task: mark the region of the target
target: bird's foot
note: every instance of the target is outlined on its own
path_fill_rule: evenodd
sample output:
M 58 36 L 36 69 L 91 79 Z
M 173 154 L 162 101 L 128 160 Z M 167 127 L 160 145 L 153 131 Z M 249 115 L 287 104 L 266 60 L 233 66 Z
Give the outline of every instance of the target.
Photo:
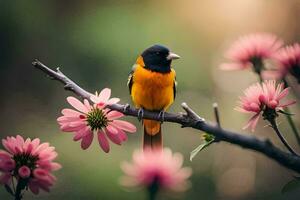
M 159 112 L 158 118 L 161 123 L 163 123 L 165 118 L 165 111 L 163 110 Z
M 142 108 L 141 107 L 138 111 L 138 116 L 137 117 L 140 122 L 143 118 L 144 116 L 144 109 Z
M 130 106 L 128 103 L 124 105 L 123 111 L 124 113 L 127 112 L 127 111 Z

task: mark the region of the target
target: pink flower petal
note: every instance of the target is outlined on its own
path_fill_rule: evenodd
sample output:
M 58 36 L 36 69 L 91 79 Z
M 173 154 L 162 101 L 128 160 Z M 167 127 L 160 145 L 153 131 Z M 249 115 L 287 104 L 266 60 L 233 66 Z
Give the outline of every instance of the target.
M 278 71 L 262 71 L 261 75 L 264 81 L 265 80 L 279 80 L 283 77 L 282 73 L 281 73 Z
M 294 100 L 290 100 L 282 104 L 278 105 L 278 107 L 284 108 L 291 105 L 295 104 L 297 102 Z
M 107 118 L 110 120 L 114 120 L 120 118 L 124 116 L 125 115 L 117 111 L 111 111 L 107 114 Z
M 235 70 L 239 70 L 244 69 L 249 65 L 242 65 L 238 63 L 224 63 L 222 64 L 218 67 L 222 70 L 228 71 Z
M 98 131 L 98 141 L 100 146 L 103 150 L 104 152 L 108 153 L 110 149 L 109 143 L 105 135 L 102 131 Z
M 51 164 L 51 168 L 50 169 L 51 171 L 55 171 L 61 169 L 62 167 L 59 163 L 53 162 Z
M 112 98 L 108 100 L 107 103 L 109 105 L 115 104 L 119 102 L 121 100 L 118 98 Z
M 118 134 L 118 129 L 112 126 L 113 125 L 108 125 L 106 128 L 107 130 L 113 134 Z
M 250 127 L 252 132 L 254 132 L 256 126 L 260 116 L 260 113 L 257 113 L 257 114 L 252 117 L 251 117 L 246 126 L 243 127 L 243 129 L 246 129 Z
M 64 109 L 60 112 L 67 117 L 77 117 L 83 114 L 79 112 L 72 109 L 70 109 L 66 108 L 68 109 Z
M 81 143 L 81 148 L 84 150 L 86 150 L 91 144 L 93 140 L 93 133 L 90 131 L 89 131 L 86 136 L 83 137 Z
M 15 167 L 15 161 L 13 159 L 9 158 L 10 159 L 2 160 L 0 163 L 0 170 L 7 172 L 13 170 Z
M 108 137 L 112 142 L 116 144 L 121 145 L 122 142 L 121 139 L 120 139 L 118 134 L 111 133 L 110 131 L 106 130 L 106 133 Z
M 123 142 L 127 141 L 128 138 L 126 133 L 122 130 L 119 130 L 119 134 L 118 135 L 121 141 Z
M 37 195 L 38 193 L 39 195 L 39 188 L 38 183 L 35 182 L 31 180 L 30 182 L 29 180 L 29 185 L 28 183 L 29 188 L 33 194 Z
M 117 127 L 118 128 L 126 131 L 132 133 L 136 132 L 136 127 L 132 124 L 128 122 L 121 120 L 113 120 L 115 121 L 111 122 L 112 125 Z
M 33 172 L 34 179 L 35 178 L 41 180 L 48 180 L 49 178 L 49 171 L 39 168 L 36 168 Z
M 11 158 L 11 154 L 8 153 L 8 152 L 1 150 L 0 151 L 0 162 L 4 160 L 12 159 Z
M 77 131 L 81 129 L 81 127 L 70 127 L 68 123 L 67 125 L 63 125 L 60 127 L 60 131 L 61 130 L 65 132 L 72 132 Z
M 280 92 L 280 93 L 277 97 L 277 99 L 278 101 L 287 96 L 289 92 L 289 88 L 285 88 L 284 90 Z
M 76 109 L 79 111 L 84 112 L 82 113 L 87 113 L 89 111 L 84 104 L 77 99 L 73 97 L 67 97 L 67 100 L 69 103 L 71 105 Z
M 86 106 L 87 110 L 91 110 L 91 106 L 88 100 L 86 99 L 84 99 L 84 105 Z
M 74 141 L 77 141 L 81 139 L 85 136 L 89 134 L 90 132 L 90 131 L 89 127 L 84 127 L 80 129 L 80 130 L 76 132 L 75 136 L 73 138 Z
M 80 120 L 76 120 L 78 121 L 74 121 L 70 123 L 69 124 L 70 127 L 82 127 L 86 126 L 86 121 Z
M 111 89 L 107 88 L 105 88 L 100 92 L 99 97 L 100 101 L 103 102 L 107 102 L 109 99 L 111 95 Z
M 2 143 L 4 147 L 8 152 L 9 150 L 9 153 L 14 154 L 15 154 L 15 151 L 13 147 L 11 142 L 8 141 L 8 139 L 4 140 L 6 139 L 2 139 Z
M 39 146 L 40 142 L 40 139 L 38 138 L 34 138 L 36 139 L 33 139 L 31 143 L 33 147 L 33 149 L 35 149 Z
M 268 107 L 274 109 L 278 106 L 278 102 L 276 100 L 272 100 L 268 103 Z
M 0 174 L 0 184 L 8 184 L 9 185 L 11 181 L 11 174 L 9 173 L 4 173 Z

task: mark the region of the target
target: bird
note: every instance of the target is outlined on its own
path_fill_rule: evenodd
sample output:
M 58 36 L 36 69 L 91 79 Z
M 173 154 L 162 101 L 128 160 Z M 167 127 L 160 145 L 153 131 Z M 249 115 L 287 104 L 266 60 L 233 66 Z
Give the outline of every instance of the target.
M 172 60 L 179 59 L 180 56 L 172 52 L 166 47 L 162 45 L 156 44 L 143 51 L 138 57 L 129 74 L 127 85 L 128 85 L 130 94 L 133 102 L 138 111 L 138 117 L 140 121 L 143 118 L 144 110 L 155 111 L 159 113 L 158 117 L 160 121 L 143 119 L 144 132 L 143 141 L 143 148 L 158 149 L 162 149 L 163 144 L 161 124 L 164 120 L 164 115 L 166 111 L 174 102 L 176 95 L 176 88 L 177 84 L 176 79 L 176 73 L 172 66 L 171 67 Z

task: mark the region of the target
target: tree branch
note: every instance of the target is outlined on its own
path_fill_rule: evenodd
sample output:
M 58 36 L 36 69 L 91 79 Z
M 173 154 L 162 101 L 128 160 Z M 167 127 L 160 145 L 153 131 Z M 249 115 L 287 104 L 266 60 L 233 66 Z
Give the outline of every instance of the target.
M 179 124 L 183 127 L 189 127 L 206 132 L 215 136 L 219 141 L 223 141 L 241 146 L 241 147 L 254 150 L 263 154 L 289 169 L 293 170 L 300 173 L 300 157 L 291 154 L 283 151 L 273 145 L 268 139 L 262 140 L 250 135 L 246 135 L 222 129 L 220 127 L 208 122 L 205 122 L 205 120 L 197 115 L 186 103 L 182 103 L 182 107 L 186 113 L 172 114 L 174 113 L 165 113 L 164 120 L 165 121 Z M 33 63 L 33 66 L 42 71 L 46 74 L 53 79 L 58 81 L 64 84 L 66 90 L 72 91 L 77 95 L 88 100 L 91 94 L 80 87 L 58 69 L 55 72 L 36 59 Z M 137 117 L 138 115 L 138 109 L 128 106 L 120 104 L 115 104 L 108 106 L 110 109 L 118 111 L 126 115 Z M 144 118 L 147 119 L 160 120 L 158 112 L 152 112 L 145 110 L 144 113 Z

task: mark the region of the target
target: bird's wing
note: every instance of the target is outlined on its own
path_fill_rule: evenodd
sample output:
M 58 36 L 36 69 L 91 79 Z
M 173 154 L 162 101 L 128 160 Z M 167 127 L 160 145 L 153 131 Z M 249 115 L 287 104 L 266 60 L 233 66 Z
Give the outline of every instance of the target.
M 129 93 L 131 94 L 132 87 L 133 83 L 133 75 L 136 68 L 137 67 L 136 64 L 134 64 L 131 71 L 130 72 L 128 78 L 127 85 L 129 89 Z
M 172 72 L 175 74 L 173 84 L 173 97 L 175 100 L 177 88 L 176 74 L 175 70 L 173 69 L 172 68 Z
M 174 80 L 173 87 L 173 94 L 174 100 L 176 98 L 176 94 L 177 86 L 176 75 Z

